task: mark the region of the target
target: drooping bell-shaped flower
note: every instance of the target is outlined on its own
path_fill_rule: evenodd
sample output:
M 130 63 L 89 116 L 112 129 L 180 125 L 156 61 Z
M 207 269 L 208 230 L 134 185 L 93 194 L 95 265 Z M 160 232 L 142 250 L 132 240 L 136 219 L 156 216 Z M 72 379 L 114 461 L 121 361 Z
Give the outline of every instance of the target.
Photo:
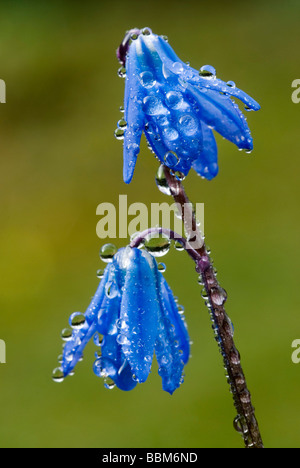
M 218 169 L 217 147 L 213 130 L 232 142 L 239 148 L 250 152 L 253 148 L 253 141 L 245 117 L 233 99 L 237 98 L 246 106 L 245 110 L 258 110 L 260 107 L 258 103 L 244 92 L 236 87 L 233 82 L 225 82 L 216 78 L 216 72 L 212 66 L 203 66 L 199 72 L 178 58 L 165 37 L 156 35 L 147 27 L 141 31 L 137 29 L 129 31 L 117 52 L 119 60 L 126 69 L 126 77 L 124 107 L 124 118 L 118 131 L 124 138 L 124 181 L 129 184 L 132 179 L 139 150 L 141 136 L 144 132 L 150 147 L 162 164 L 186 175 L 192 167 L 199 175 L 209 180 L 217 175 Z
M 151 370 L 154 351 L 158 362 L 163 389 L 172 394 L 182 381 L 183 369 L 189 358 L 189 339 L 185 322 L 179 313 L 173 294 L 158 267 L 156 261 L 147 251 L 127 247 L 119 250 L 107 266 L 94 298 L 84 314 L 75 313 L 70 316 L 71 331 L 63 330 L 63 337 L 66 341 L 61 362 L 61 367 L 55 370 L 54 379 L 61 380 L 70 374 L 82 356 L 85 346 L 93 336 L 101 351 L 94 364 L 94 371 L 98 376 L 111 379 L 117 387 L 123 390 L 131 390 L 139 383 L 145 382 Z M 103 337 L 99 341 L 99 334 Z

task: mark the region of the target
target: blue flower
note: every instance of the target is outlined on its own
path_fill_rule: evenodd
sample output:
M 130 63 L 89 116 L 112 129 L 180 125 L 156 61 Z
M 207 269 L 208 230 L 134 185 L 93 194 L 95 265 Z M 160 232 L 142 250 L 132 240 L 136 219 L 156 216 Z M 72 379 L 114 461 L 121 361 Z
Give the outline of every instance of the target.
M 70 324 L 73 330 L 63 330 L 63 338 L 67 339 L 63 352 L 60 368 L 56 369 L 54 379 L 61 380 L 70 374 L 82 356 L 85 346 L 92 337 L 101 350 L 101 356 L 96 352 L 97 359 L 94 364 L 94 371 L 97 376 L 111 379 L 116 386 L 123 390 L 131 390 L 139 383 L 145 382 L 150 372 L 154 353 L 158 362 L 163 389 L 171 394 L 182 382 L 183 369 L 189 358 L 189 339 L 185 322 L 179 313 L 173 294 L 158 267 L 155 259 L 146 251 L 135 248 L 127 247 L 119 250 L 105 269 L 103 277 L 94 297 L 85 314 L 75 313 L 70 316 Z M 101 334 L 102 340 L 98 341 Z
M 160 161 L 171 169 L 187 175 L 191 167 L 201 176 L 209 180 L 215 177 L 218 172 L 217 147 L 213 131 L 214 130 L 233 143 L 239 148 L 250 152 L 253 148 L 253 141 L 245 117 L 232 98 L 236 97 L 244 103 L 246 110 L 259 110 L 259 104 L 244 92 L 236 87 L 233 82 L 226 83 L 216 77 L 214 67 L 206 66 L 197 71 L 179 59 L 164 37 L 153 34 L 148 27 L 141 31 L 135 30 L 128 34 L 118 50 L 118 58 L 126 66 L 126 77 L 124 107 L 124 119 L 118 131 L 121 138 L 125 124 L 124 139 L 124 168 L 123 175 L 125 183 L 131 183 L 139 150 L 142 132 L 144 132 L 150 147 Z

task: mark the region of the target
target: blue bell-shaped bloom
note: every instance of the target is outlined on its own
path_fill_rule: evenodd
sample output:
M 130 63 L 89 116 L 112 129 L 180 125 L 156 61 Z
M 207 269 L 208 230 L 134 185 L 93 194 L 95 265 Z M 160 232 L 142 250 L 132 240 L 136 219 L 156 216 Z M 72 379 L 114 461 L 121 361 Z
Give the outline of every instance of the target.
M 236 97 L 246 105 L 245 110 L 258 110 L 260 107 L 258 103 L 231 82 L 226 83 L 216 77 L 214 67 L 206 66 L 197 71 L 179 59 L 164 37 L 153 34 L 148 27 L 141 31 L 135 30 L 128 34 L 118 50 L 118 59 L 126 66 L 126 76 L 123 127 L 118 130 L 124 138 L 124 181 L 129 184 L 132 179 L 139 149 L 141 136 L 144 131 L 150 147 L 162 164 L 186 175 L 192 167 L 199 175 L 209 180 L 215 177 L 218 172 L 217 147 L 213 131 L 214 130 L 233 143 L 239 148 L 250 152 L 253 148 L 253 141 L 245 117 L 232 98 Z
M 145 382 L 150 372 L 154 353 L 155 352 L 158 363 L 163 389 L 171 394 L 182 382 L 183 369 L 189 358 L 189 339 L 185 323 L 179 312 L 171 291 L 158 267 L 155 259 L 146 251 L 135 248 L 127 247 L 119 250 L 105 269 L 103 277 L 94 297 L 85 314 L 75 313 L 70 316 L 71 331 L 63 330 L 63 337 L 66 341 L 60 368 L 56 369 L 54 379 L 61 380 L 72 372 L 77 362 L 81 359 L 85 346 L 92 337 L 101 350 L 94 364 L 94 372 L 99 376 L 111 379 L 117 387 L 123 390 L 131 390 L 140 382 Z M 99 333 L 102 338 L 99 342 Z

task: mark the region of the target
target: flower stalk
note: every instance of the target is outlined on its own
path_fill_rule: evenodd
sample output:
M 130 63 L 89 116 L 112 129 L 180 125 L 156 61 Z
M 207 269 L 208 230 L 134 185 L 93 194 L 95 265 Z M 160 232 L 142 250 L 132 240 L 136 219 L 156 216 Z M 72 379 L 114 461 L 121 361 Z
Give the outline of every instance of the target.
M 192 257 L 196 264 L 196 270 L 201 276 L 204 289 L 204 296 L 212 320 L 217 342 L 224 362 L 227 378 L 233 398 L 235 407 L 237 411 L 237 416 L 234 421 L 235 429 L 242 434 L 246 448 L 263 448 L 263 444 L 250 393 L 247 386 L 244 372 L 241 365 L 240 356 L 234 342 L 232 325 L 224 307 L 227 297 L 226 293 L 219 284 L 208 252 L 201 233 L 198 227 L 193 209 L 180 180 L 173 176 L 169 168 L 164 165 L 164 173 L 172 196 L 174 200 L 181 208 L 182 221 L 183 221 L 189 241 L 193 240 L 193 245 L 197 242 Z

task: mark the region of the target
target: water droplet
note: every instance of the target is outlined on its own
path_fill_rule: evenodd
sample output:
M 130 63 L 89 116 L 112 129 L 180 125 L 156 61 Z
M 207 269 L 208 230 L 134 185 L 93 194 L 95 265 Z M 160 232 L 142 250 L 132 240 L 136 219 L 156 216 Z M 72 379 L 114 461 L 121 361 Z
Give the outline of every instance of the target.
M 208 294 L 205 288 L 203 288 L 201 292 L 201 296 L 204 300 L 208 300 Z
M 235 417 L 233 423 L 235 430 L 241 434 L 244 434 L 249 431 L 248 430 L 246 423 L 245 418 L 239 415 Z
M 106 244 L 101 247 L 99 255 L 101 260 L 106 263 L 112 262 L 114 256 L 117 252 L 117 247 L 113 244 L 107 243 L 109 244 Z
M 162 193 L 166 195 L 171 195 L 171 191 L 168 185 L 166 177 L 165 177 L 163 165 L 161 165 L 158 170 L 156 176 L 155 180 L 157 186 Z
M 120 333 L 119 335 L 118 333 L 116 340 L 118 344 L 123 345 L 129 345 L 130 343 L 128 339 L 125 335 Z
M 180 130 L 181 132 L 187 136 L 192 136 L 197 132 L 198 128 L 198 124 L 196 120 L 193 116 L 187 114 L 179 118 Z
M 106 270 L 100 269 L 99 269 L 96 274 L 97 276 L 97 278 L 102 279 L 104 275 L 104 271 Z
M 149 235 L 149 236 L 145 238 L 145 247 L 149 253 L 156 257 L 160 257 L 163 256 L 168 253 L 168 252 L 170 248 L 170 242 L 169 238 L 165 235 L 164 234 L 161 234 L 157 235 Z
M 140 81 L 143 87 L 147 89 L 149 89 L 153 87 L 156 83 L 156 80 L 155 80 L 152 72 L 148 71 L 143 71 L 139 76 Z
M 115 130 L 114 135 L 117 140 L 123 140 L 124 138 L 125 130 L 123 128 L 119 128 L 119 127 Z
M 230 333 L 232 337 L 234 334 L 234 327 L 231 321 L 231 320 L 227 314 L 225 314 L 224 319 L 223 327 L 228 329 L 226 331 Z
M 172 151 L 168 151 L 165 155 L 164 158 L 165 164 L 169 167 L 173 167 L 177 165 L 179 161 L 179 159 L 176 153 Z
M 183 69 L 183 64 L 179 62 L 174 62 L 172 66 L 172 70 L 175 74 L 179 74 L 183 72 L 184 68 Z
M 245 109 L 248 113 L 249 112 L 254 110 L 247 105 L 245 105 Z
M 60 354 L 58 357 L 58 362 L 61 363 L 62 363 L 63 359 L 63 354 Z
M 177 240 L 174 243 L 174 248 L 178 251 L 182 251 L 184 250 L 184 246 L 183 246 L 182 242 L 181 242 Z
M 61 367 L 57 367 L 59 368 L 54 369 L 52 374 L 52 378 L 54 382 L 61 383 L 64 379 L 64 375 L 63 371 Z
M 166 265 L 163 263 L 159 263 L 158 266 L 158 271 L 161 271 L 159 272 L 164 273 L 166 270 Z
M 66 328 L 62 330 L 61 334 L 61 338 L 65 341 L 69 341 L 72 337 L 72 330 L 68 328 Z
M 183 181 L 185 179 L 185 175 L 181 172 L 179 171 L 175 171 L 171 170 L 170 172 L 172 176 L 173 176 L 179 181 Z M 177 218 L 181 219 L 182 217 L 181 215 L 178 211 L 174 214 L 176 214 Z
M 119 108 L 120 112 L 123 113 L 124 113 L 125 110 L 123 105 L 122 104 Z
M 104 380 L 104 384 L 105 388 L 110 389 L 108 390 L 112 390 L 116 386 L 113 380 L 109 377 L 105 377 Z
M 126 68 L 122 66 L 122 68 L 121 66 L 118 70 L 118 76 L 122 78 L 125 78 L 126 76 Z
M 167 140 L 172 142 L 178 139 L 179 135 L 178 131 L 174 128 L 170 127 L 168 127 L 163 130 L 163 135 Z
M 93 338 L 94 344 L 97 346 L 101 346 L 103 342 L 103 335 L 101 335 L 98 333 L 96 333 Z
M 153 135 L 155 135 L 158 131 L 157 126 L 152 122 L 147 122 L 145 125 L 145 130 L 148 134 Z
M 119 120 L 118 123 L 118 127 L 122 129 L 125 129 L 127 127 L 127 123 L 125 119 L 124 120 L 123 118 Z
M 155 115 L 164 114 L 168 112 L 164 105 L 163 105 L 162 101 L 159 97 L 152 95 L 148 96 L 146 96 L 143 101 L 143 111 L 148 115 Z
M 183 306 L 182 305 L 178 305 L 177 310 L 178 308 L 178 313 L 181 315 L 183 315 L 185 310 Z
M 199 75 L 206 78 L 215 78 L 216 76 L 216 72 L 215 68 L 209 65 L 205 65 L 201 67 L 199 71 Z
M 205 285 L 204 284 L 203 279 L 201 275 L 199 275 L 198 280 L 198 284 L 201 286 Z
M 220 306 L 224 304 L 227 299 L 227 294 L 226 292 L 223 288 L 219 287 L 217 288 L 212 288 L 211 291 L 211 297 L 215 305 L 219 305 Z
M 133 32 L 130 37 L 131 40 L 136 40 L 139 36 L 139 34 L 135 32 Z
M 166 94 L 166 103 L 169 108 L 174 109 L 178 109 L 183 106 L 182 105 L 184 101 L 183 102 L 183 97 L 181 93 L 180 92 L 172 91 L 171 91 Z
M 105 293 L 108 298 L 111 299 L 115 298 L 118 294 L 118 289 L 117 284 L 113 281 L 108 281 L 105 286 Z
M 228 81 L 227 84 L 227 86 L 234 88 L 236 88 L 236 85 L 234 81 Z
M 240 396 L 240 398 L 242 402 L 242 403 L 247 404 L 251 402 L 251 398 L 250 393 L 248 390 L 244 390 Z
M 72 328 L 75 329 L 79 329 L 83 327 L 85 323 L 86 320 L 84 314 L 83 314 L 80 312 L 74 312 L 70 317 L 69 322 Z
M 240 356 L 238 350 L 234 348 L 234 350 L 233 348 L 230 354 L 230 359 L 232 363 L 232 364 L 236 365 L 240 364 Z
M 152 34 L 152 30 L 150 28 L 146 27 L 142 29 L 142 34 L 147 36 Z
M 168 42 L 168 37 L 165 35 L 160 36 L 163 37 L 161 38 L 167 42 Z

